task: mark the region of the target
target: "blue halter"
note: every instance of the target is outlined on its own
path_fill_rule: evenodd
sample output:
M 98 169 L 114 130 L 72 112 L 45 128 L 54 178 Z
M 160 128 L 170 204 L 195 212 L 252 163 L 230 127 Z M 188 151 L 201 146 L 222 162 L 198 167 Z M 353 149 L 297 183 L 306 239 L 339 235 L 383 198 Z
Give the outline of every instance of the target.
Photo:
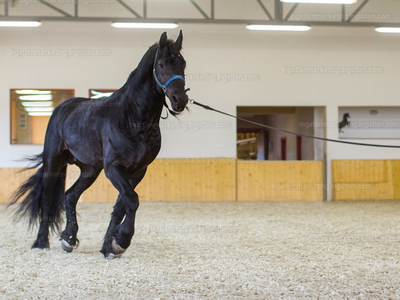
M 175 75 L 170 78 L 164 85 L 158 80 L 156 73 L 156 63 L 158 55 L 158 50 L 160 49 L 157 49 L 153 66 L 153 75 L 155 80 L 157 84 L 163 91 L 165 95 L 166 96 L 167 96 L 167 92 L 166 94 L 167 88 L 171 82 L 177 79 L 182 79 L 185 85 L 185 79 L 180 75 Z

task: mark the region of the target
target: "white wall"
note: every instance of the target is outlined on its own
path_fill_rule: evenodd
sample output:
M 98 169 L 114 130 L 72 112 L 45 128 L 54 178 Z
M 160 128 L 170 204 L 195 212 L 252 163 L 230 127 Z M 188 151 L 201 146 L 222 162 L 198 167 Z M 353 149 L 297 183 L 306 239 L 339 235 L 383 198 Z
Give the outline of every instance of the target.
M 184 55 L 187 61 L 188 85 L 191 89 L 190 96 L 199 101 L 234 114 L 237 105 L 280 106 L 318 106 L 326 108 L 326 122 L 337 122 L 339 106 L 399 106 L 400 36 L 379 34 L 368 28 L 314 28 L 306 33 L 249 32 L 241 26 L 182 25 L 184 36 Z M 66 23 L 46 22 L 39 28 L 30 29 L 22 28 L 0 28 L 0 64 L 1 68 L 0 91 L 0 100 L 2 104 L 0 135 L 0 167 L 11 167 L 25 165 L 14 161 L 25 155 L 39 153 L 42 146 L 9 145 L 9 89 L 14 88 L 74 88 L 77 96 L 88 96 L 88 88 L 118 88 L 123 85 L 127 77 L 149 46 L 158 40 L 161 30 L 118 30 L 105 23 Z M 236 157 L 236 120 L 191 106 L 190 111 L 183 114 L 179 120 L 170 117 L 166 122 L 172 122 L 173 127 L 163 127 L 163 144 L 160 157 Z M 327 159 L 400 159 L 400 149 L 362 148 L 341 144 L 327 143 Z M 101 56 L 13 56 L 12 50 L 23 50 L 41 49 L 45 50 L 56 49 L 70 50 L 82 49 L 109 50 L 111 55 Z M 294 67 L 379 67 L 383 72 L 354 74 L 318 73 L 304 73 L 288 74 L 288 68 Z M 213 80 L 213 76 L 200 75 L 257 74 L 258 80 Z M 338 139 L 338 129 L 326 128 L 327 138 Z M 400 140 L 366 140 L 364 141 L 400 145 Z M 217 122 L 223 129 L 193 128 L 199 126 L 215 126 Z M 179 29 L 168 31 L 170 37 L 176 37 Z

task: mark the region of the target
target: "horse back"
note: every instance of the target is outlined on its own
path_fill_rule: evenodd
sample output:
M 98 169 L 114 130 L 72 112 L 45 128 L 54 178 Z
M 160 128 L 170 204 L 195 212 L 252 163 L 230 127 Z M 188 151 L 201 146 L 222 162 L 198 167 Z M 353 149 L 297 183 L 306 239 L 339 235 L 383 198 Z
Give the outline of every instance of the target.
M 73 157 L 72 161 L 78 161 L 90 165 L 100 165 L 103 159 L 103 135 L 105 128 L 113 122 L 113 116 L 118 114 L 113 112 L 111 107 L 106 107 L 107 103 L 106 99 L 71 98 L 60 104 L 54 111 L 49 122 L 46 134 L 46 140 L 50 140 L 52 144 L 60 144 L 61 151 L 69 151 Z M 45 141 L 45 147 L 48 146 Z

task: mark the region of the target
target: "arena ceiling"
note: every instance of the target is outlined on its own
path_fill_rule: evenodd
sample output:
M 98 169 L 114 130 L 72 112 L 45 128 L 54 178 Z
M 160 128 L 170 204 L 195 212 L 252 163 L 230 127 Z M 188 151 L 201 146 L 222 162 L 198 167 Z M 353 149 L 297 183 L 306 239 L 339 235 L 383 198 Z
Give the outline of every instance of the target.
M 162 22 L 202 24 L 252 24 L 330 26 L 348 27 L 352 26 L 371 27 L 400 27 L 400 0 L 359 0 L 353 4 L 312 4 L 284 3 L 279 0 L 179 0 L 172 1 L 160 0 L 0 0 L 0 21 L 66 21 L 121 22 L 156 23 Z

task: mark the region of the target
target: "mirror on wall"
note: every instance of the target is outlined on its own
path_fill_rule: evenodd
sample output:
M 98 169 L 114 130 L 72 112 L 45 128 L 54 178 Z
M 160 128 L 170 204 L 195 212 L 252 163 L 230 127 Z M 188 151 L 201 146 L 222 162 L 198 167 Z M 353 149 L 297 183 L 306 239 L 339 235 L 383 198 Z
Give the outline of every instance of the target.
M 90 89 L 89 92 L 89 98 L 94 99 L 98 99 L 111 96 L 116 90 L 114 89 Z
M 48 122 L 53 111 L 59 104 L 68 99 L 74 97 L 74 90 L 70 89 L 10 89 L 10 111 L 11 135 L 10 144 L 43 144 L 46 130 Z

